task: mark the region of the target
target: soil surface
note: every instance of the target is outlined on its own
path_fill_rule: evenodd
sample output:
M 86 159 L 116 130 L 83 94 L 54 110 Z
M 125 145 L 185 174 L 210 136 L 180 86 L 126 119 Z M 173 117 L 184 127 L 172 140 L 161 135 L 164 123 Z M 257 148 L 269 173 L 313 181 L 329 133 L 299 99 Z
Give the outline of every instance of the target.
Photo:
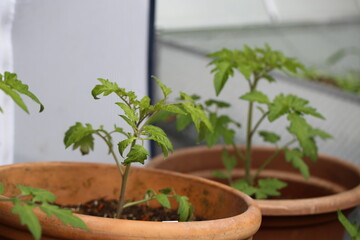
M 145 205 L 136 205 L 134 206 L 128 207 L 123 210 L 123 214 L 121 215 L 121 219 L 133 220 L 154 221 L 178 221 L 178 215 L 176 210 L 168 209 L 163 207 L 155 208 L 151 208 Z M 71 210 L 75 213 L 83 214 L 93 216 L 105 217 L 110 218 L 115 218 L 116 214 L 117 200 L 111 200 L 99 199 L 97 200 L 93 200 L 79 205 L 65 206 L 61 206 Z M 200 220 L 199 218 L 195 220 Z

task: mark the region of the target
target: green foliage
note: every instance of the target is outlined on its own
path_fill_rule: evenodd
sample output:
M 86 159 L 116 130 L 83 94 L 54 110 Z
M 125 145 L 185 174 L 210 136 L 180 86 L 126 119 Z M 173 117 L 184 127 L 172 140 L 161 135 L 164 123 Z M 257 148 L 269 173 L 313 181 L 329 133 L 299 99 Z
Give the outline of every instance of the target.
M 213 175 L 218 178 L 227 179 L 231 184 L 232 180 L 232 173 L 238 163 L 235 155 L 232 155 L 230 156 L 228 151 L 225 148 L 222 152 L 222 162 L 225 168 L 225 172 L 219 170 L 215 170 L 213 171 Z
M 193 206 L 190 202 L 189 204 L 189 200 L 187 196 L 182 196 L 176 195 L 176 199 L 179 205 L 177 213 L 179 214 L 179 220 L 180 222 L 187 221 L 192 217 L 191 215 L 194 210 Z
M 189 202 L 187 197 L 185 196 L 178 195 L 173 188 L 167 188 L 159 190 L 159 193 L 153 190 L 147 190 L 147 191 L 143 199 L 138 201 L 126 203 L 123 207 L 127 207 L 142 203 L 147 203 L 152 200 L 156 200 L 159 204 L 165 208 L 171 209 L 171 205 L 170 198 L 175 198 L 178 203 L 178 208 L 177 212 L 179 216 L 179 221 L 189 221 L 193 219 L 194 217 L 194 209 L 193 205 Z
M 73 150 L 80 148 L 81 153 L 84 155 L 88 154 L 90 151 L 94 149 L 94 137 L 91 135 L 97 131 L 95 130 L 94 130 L 90 124 L 87 124 L 83 125 L 82 123 L 78 122 L 76 124 L 72 126 L 67 130 L 65 134 L 64 141 L 66 148 L 72 145 L 73 145 Z
M 276 81 L 269 73 L 273 70 L 278 70 L 286 73 L 290 72 L 295 73 L 299 70 L 304 69 L 303 65 L 294 59 L 286 57 L 282 52 L 272 50 L 268 44 L 263 48 L 251 48 L 245 45 L 243 50 L 234 49 L 234 50 L 225 49 L 209 54 L 209 57 L 214 58 L 209 64 L 214 66 L 211 72 L 214 73 L 214 87 L 217 95 L 220 94 L 229 78 L 233 76 L 235 71 L 240 72 L 248 82 L 252 77 L 265 79 L 270 82 Z
M 144 164 L 144 162 L 150 154 L 148 152 L 142 145 L 136 145 L 132 146 L 126 157 L 126 158 L 123 162 L 124 165 L 127 165 L 131 163 L 135 163 L 137 162 L 143 164 Z
M 287 186 L 288 185 L 284 182 L 274 178 L 267 178 L 263 179 L 259 179 L 257 185 L 258 186 L 253 186 L 249 185 L 247 181 L 244 179 L 240 179 L 233 183 L 231 186 L 251 196 L 253 195 L 258 199 L 265 199 L 269 197 L 270 196 L 279 196 L 280 194 L 279 190 Z
M 4 74 L 0 74 L 0 90 L 2 90 L 5 94 L 9 95 L 16 104 L 27 113 L 29 113 L 29 111 L 26 105 L 20 95 L 21 94 L 25 95 L 40 105 L 40 112 L 44 111 L 44 107 L 43 105 L 40 101 L 29 89 L 28 85 L 24 84 L 17 78 L 17 74 L 15 73 L 5 72 Z M 0 106 L 0 110 L 2 113 L 2 109 Z
M 13 205 L 12 213 L 19 215 L 20 219 L 20 223 L 27 226 L 33 237 L 37 240 L 41 239 L 42 229 L 39 221 L 36 215 L 33 210 L 36 208 L 38 208 L 50 217 L 55 216 L 63 223 L 70 226 L 83 229 L 88 230 L 87 226 L 81 219 L 74 215 L 73 215 L 71 210 L 59 208 L 59 207 L 52 204 L 55 202 L 56 198 L 54 194 L 48 191 L 42 189 L 26 186 L 21 185 L 17 185 L 18 189 L 20 190 L 20 194 L 18 196 L 1 198 L 1 201 L 11 201 Z M 2 183 L 0 183 L 0 194 L 4 194 L 4 187 Z
M 308 69 L 303 75 L 299 76 L 308 80 L 317 82 L 341 89 L 342 90 L 353 94 L 360 95 L 360 73 L 359 69 L 344 69 L 345 71 L 340 73 L 336 73 L 329 71 L 324 71 L 316 68 L 314 69 Z M 352 47 L 348 48 L 342 48 L 338 50 L 329 56 L 326 61 L 326 67 L 329 69 L 334 69 L 334 65 L 340 62 L 345 58 L 351 55 L 359 60 L 360 60 L 360 49 L 355 47 L 356 48 Z
M 352 239 L 353 240 L 360 240 L 360 227 L 359 223 L 353 222 L 355 223 L 351 223 L 346 217 L 340 210 L 337 211 L 338 217 L 338 219 L 344 227 L 345 229 L 348 233 Z
M 160 146 L 165 156 L 168 156 L 168 153 L 173 151 L 173 147 L 166 134 L 161 128 L 153 125 L 154 119 L 163 118 L 158 116 L 163 113 L 177 114 L 180 116 L 185 116 L 189 121 L 194 123 L 198 130 L 207 131 L 212 131 L 212 126 L 210 121 L 201 107 L 194 102 L 193 98 L 184 93 L 180 93 L 181 102 L 170 104 L 166 102 L 168 96 L 173 91 L 155 77 L 153 77 L 163 93 L 163 99 L 153 104 L 148 96 L 139 99 L 135 93 L 120 87 L 114 82 L 99 78 L 100 84 L 96 85 L 91 92 L 94 99 L 100 99 L 100 95 L 107 96 L 111 94 L 117 95 L 120 101 L 115 103 L 119 106 L 123 113 L 119 115 L 133 132 L 125 132 L 122 128 L 114 127 L 114 130 L 108 131 L 101 127 L 97 129 L 88 124 L 77 123 L 69 128 L 65 133 L 64 142 L 66 148 L 72 146 L 74 150 L 79 148 L 82 154 L 87 154 L 94 149 L 94 136 L 98 136 L 107 144 L 109 151 L 117 164 L 120 173 L 122 177 L 123 183 L 127 182 L 128 173 L 132 163 L 139 163 L 144 164 L 149 155 L 148 151 L 144 148 L 144 141 L 152 140 Z M 188 220 L 192 209 L 185 196 L 175 196 L 179 204 L 179 217 L 180 221 Z M 148 191 L 144 199 L 139 202 L 155 199 L 165 207 L 170 207 L 167 194 L 163 193 L 156 194 L 152 191 Z M 124 197 L 126 184 L 121 189 L 117 218 L 120 217 L 123 208 L 132 204 L 130 203 L 124 204 Z M 113 134 L 119 133 L 125 138 L 116 143 L 118 152 L 114 151 Z M 120 163 L 126 168 L 124 173 Z M 118 153 L 123 160 L 119 162 Z
M 256 90 L 249 92 L 240 97 L 240 99 L 252 102 L 256 102 L 260 103 L 269 104 L 270 102 L 268 96 L 263 93 L 259 91 L 254 91 Z
M 296 149 L 290 149 L 292 150 L 286 149 L 285 152 L 285 158 L 287 162 L 291 162 L 294 168 L 295 168 L 299 169 L 301 174 L 303 175 L 305 179 L 309 179 L 310 178 L 310 174 L 309 169 L 307 165 L 304 161 L 303 158 L 303 154 L 300 150 Z
M 281 138 L 280 136 L 275 133 L 267 131 L 259 131 L 259 135 L 262 137 L 265 142 L 273 143 L 277 143 Z
M 249 89 L 238 98 L 248 103 L 247 122 L 245 131 L 246 147 L 244 152 L 236 147 L 235 138 L 236 130 L 241 127 L 240 123 L 221 113 L 223 109 L 231 108 L 230 104 L 216 99 L 209 99 L 203 104 L 199 103 L 200 97 L 196 95 L 190 96 L 182 93 L 181 99 L 195 104 L 196 108 L 205 112 L 213 128 L 205 128 L 200 124 L 194 124 L 199 131 L 198 142 L 204 140 L 209 147 L 217 143 L 222 142 L 233 147 L 236 154 L 231 157 L 222 155 L 223 164 L 226 171 L 216 170 L 212 172 L 215 177 L 227 179 L 230 185 L 259 198 L 278 195 L 277 190 L 285 186 L 283 182 L 276 180 L 260 180 L 256 184 L 253 180 L 259 178 L 261 171 L 267 167 L 280 153 L 285 152 L 286 160 L 307 179 L 310 177 L 310 171 L 303 158 L 307 157 L 316 162 L 318 150 L 316 138 L 324 140 L 331 138 L 330 134 L 309 124 L 306 117 L 313 117 L 321 119 L 325 119 L 316 109 L 309 105 L 309 101 L 292 94 L 287 95 L 280 93 L 272 99 L 264 93 L 257 89 L 259 81 L 276 82 L 275 78 L 271 75 L 274 70 L 288 74 L 307 71 L 305 67 L 295 59 L 287 57 L 280 51 L 272 50 L 267 44 L 264 48 L 251 48 L 246 46 L 241 50 L 236 50 L 223 49 L 210 54 L 209 56 L 213 60 L 208 64 L 214 67 L 211 71 L 214 75 L 213 80 L 216 95 L 220 94 L 227 83 L 237 72 L 241 74 L 244 80 L 248 83 Z M 253 175 L 250 168 L 252 139 L 257 132 L 264 141 L 275 145 L 276 149 L 274 154 L 267 159 L 264 159 L 262 164 Z M 280 147 L 279 143 L 282 137 L 274 132 L 258 129 L 266 119 L 271 123 L 285 117 L 290 125 L 285 128 L 292 138 Z M 233 168 L 239 160 L 245 163 L 245 178 L 233 183 L 232 176 Z M 177 114 L 176 119 L 177 130 L 181 131 L 195 121 L 188 115 L 181 115 Z M 260 117 L 256 120 L 253 115 L 253 108 L 260 110 Z
M 81 219 L 74 215 L 73 215 L 71 210 L 67 209 L 63 209 L 55 205 L 52 205 L 45 202 L 41 206 L 40 204 L 40 209 L 45 213 L 46 213 L 48 217 L 56 216 L 64 225 L 70 225 L 74 227 L 88 230 L 87 226 L 86 225 Z
M 266 44 L 264 48 L 252 48 L 246 46 L 241 50 L 236 50 L 223 49 L 210 54 L 213 77 L 213 82 L 216 95 L 220 95 L 225 86 L 237 71 L 242 75 L 241 80 L 247 81 L 249 88 L 238 98 L 248 103 L 247 122 L 245 131 L 246 146 L 244 151 L 236 147 L 235 138 L 236 131 L 242 125 L 225 114 L 221 114 L 221 110 L 231 107 L 228 103 L 219 100 L 209 99 L 203 104 L 199 103 L 200 97 L 196 95 L 192 96 L 184 95 L 183 100 L 196 102 L 197 109 L 204 109 L 213 127 L 212 131 L 208 129 L 202 130 L 200 124 L 195 127 L 200 130 L 198 141 L 204 140 L 209 147 L 219 142 L 223 142 L 234 148 L 234 156 L 222 156 L 223 163 L 225 170 L 216 170 L 212 172 L 215 177 L 227 179 L 230 185 L 258 198 L 265 198 L 269 196 L 279 196 L 278 190 L 286 186 L 284 182 L 274 179 L 261 179 L 255 182 L 259 178 L 261 171 L 282 153 L 285 152 L 286 160 L 307 179 L 310 177 L 310 171 L 303 158 L 307 157 L 315 162 L 317 158 L 318 147 L 316 142 L 317 138 L 325 140 L 331 138 L 331 135 L 324 131 L 310 125 L 307 120 L 308 116 L 321 119 L 325 119 L 316 109 L 309 105 L 309 101 L 292 94 L 287 95 L 280 93 L 272 99 L 265 93 L 257 90 L 259 82 L 264 81 L 272 83 L 277 81 L 272 75 L 272 71 L 279 71 L 288 75 L 306 71 L 305 67 L 295 59 L 287 57 L 280 51 L 273 50 Z M 255 173 L 250 170 L 252 140 L 255 133 L 259 134 L 264 141 L 275 145 L 276 149 L 273 155 L 264 160 Z M 285 128 L 291 137 L 289 141 L 279 146 L 282 137 L 274 132 L 258 129 L 265 120 L 271 123 L 285 117 L 289 124 Z M 244 162 L 245 170 L 245 178 L 233 182 L 232 173 L 238 161 Z M 191 124 L 190 117 L 186 115 L 177 115 L 177 130 L 181 131 Z M 253 111 L 254 107 L 260 111 L 260 117 L 255 120 Z
M 41 226 L 38 219 L 36 215 L 34 214 L 33 209 L 36 206 L 32 203 L 21 203 L 19 199 L 14 199 L 13 202 L 14 206 L 12 209 L 12 213 L 14 214 L 18 214 L 20 218 L 20 221 L 21 225 L 27 225 L 28 228 L 31 233 L 35 239 L 40 239 L 41 237 L 42 231 Z

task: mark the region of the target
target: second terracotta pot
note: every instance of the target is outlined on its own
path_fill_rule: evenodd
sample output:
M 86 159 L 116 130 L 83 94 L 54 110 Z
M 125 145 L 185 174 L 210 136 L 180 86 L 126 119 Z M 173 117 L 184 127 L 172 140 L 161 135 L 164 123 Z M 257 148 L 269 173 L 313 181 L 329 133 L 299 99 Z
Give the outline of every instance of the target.
M 276 177 L 288 183 L 287 187 L 282 190 L 282 196 L 287 196 L 288 199 L 256 200 L 262 211 L 263 219 L 261 227 L 253 239 L 258 240 L 276 239 L 281 240 L 324 239 L 331 240 L 341 240 L 344 234 L 344 229 L 337 219 L 336 211 L 340 209 L 347 213 L 360 204 L 360 167 L 342 160 L 328 156 L 320 155 L 317 163 L 306 160 L 310 168 L 311 178 L 307 181 L 288 163 L 284 159 L 283 155 L 272 162 L 260 177 Z M 214 178 L 211 172 L 216 169 L 223 169 L 221 154 L 224 146 L 219 145 L 211 148 L 204 146 L 194 147 L 177 150 L 166 159 L 161 155 L 154 158 L 147 167 L 165 169 L 199 176 L 218 181 L 222 180 Z M 252 149 L 253 162 L 252 169 L 257 169 L 265 159 L 274 153 L 274 148 L 258 147 Z M 240 163 L 233 177 L 238 178 L 243 176 L 243 165 Z M 233 148 L 229 148 L 231 154 Z

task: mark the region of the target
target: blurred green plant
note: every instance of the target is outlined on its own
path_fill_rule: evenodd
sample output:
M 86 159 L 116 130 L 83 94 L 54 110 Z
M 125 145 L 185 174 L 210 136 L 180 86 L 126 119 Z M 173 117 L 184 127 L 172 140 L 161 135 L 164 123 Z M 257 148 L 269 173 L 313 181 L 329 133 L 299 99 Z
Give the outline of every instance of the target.
M 324 131 L 314 127 L 306 120 L 306 116 L 325 119 L 315 108 L 309 106 L 309 101 L 292 94 L 286 95 L 282 93 L 272 99 L 263 92 L 258 89 L 259 82 L 266 81 L 273 84 L 276 80 L 271 73 L 276 70 L 289 75 L 304 71 L 305 67 L 295 59 L 287 57 L 281 52 L 273 50 L 267 45 L 263 48 L 252 48 L 245 46 L 243 50 L 236 50 L 223 49 L 210 54 L 209 57 L 213 59 L 209 65 L 213 66 L 212 72 L 214 76 L 213 80 L 215 92 L 218 97 L 230 79 L 238 71 L 248 85 L 248 91 L 240 95 L 239 99 L 248 103 L 247 117 L 245 125 L 245 151 L 235 144 L 236 129 L 240 128 L 241 124 L 227 115 L 219 113 L 223 109 L 230 109 L 230 103 L 213 99 L 208 100 L 203 104 L 199 103 L 199 98 L 196 94 L 193 98 L 206 113 L 215 130 L 211 131 L 204 130 L 200 132 L 198 141 L 204 140 L 209 147 L 221 141 L 233 147 L 235 155 L 231 155 L 224 147 L 222 159 L 225 171 L 218 170 L 213 172 L 216 177 L 226 179 L 230 185 L 237 189 L 257 198 L 266 198 L 280 195 L 279 190 L 285 187 L 286 183 L 274 178 L 259 178 L 261 172 L 280 154 L 284 153 L 286 161 L 299 170 L 306 180 L 310 177 L 310 172 L 304 158 L 308 158 L 316 163 L 318 150 L 316 138 L 327 139 L 332 137 Z M 255 172 L 251 172 L 252 160 L 252 143 L 256 133 L 266 142 L 273 144 L 277 150 L 268 159 L 264 160 L 262 164 Z M 274 132 L 258 129 L 265 120 L 271 123 L 285 117 L 289 123 L 285 128 L 291 137 L 289 141 L 279 146 L 281 136 Z M 233 180 L 233 171 L 241 160 L 244 164 L 245 175 L 243 179 Z M 177 129 L 181 131 L 190 124 L 189 117 L 177 115 Z M 259 110 L 260 117 L 255 119 L 254 110 Z
M 300 75 L 302 78 L 304 77 L 310 80 L 330 85 L 338 88 L 350 93 L 360 95 L 360 69 L 346 69 L 345 73 L 340 73 L 336 74 L 320 70 L 316 68 L 306 70 L 304 74 Z M 346 57 L 352 55 L 358 57 L 360 62 L 360 49 L 356 48 L 342 48 L 337 51 L 330 56 L 326 61 L 326 65 L 331 67 L 336 65 Z

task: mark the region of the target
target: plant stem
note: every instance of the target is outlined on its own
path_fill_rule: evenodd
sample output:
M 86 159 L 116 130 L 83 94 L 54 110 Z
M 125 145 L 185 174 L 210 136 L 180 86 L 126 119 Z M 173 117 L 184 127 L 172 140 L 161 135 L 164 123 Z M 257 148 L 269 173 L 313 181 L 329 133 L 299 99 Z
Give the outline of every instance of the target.
M 98 132 L 95 133 L 104 140 L 108 147 L 110 152 L 114 159 L 116 163 L 118 169 L 122 177 L 124 174 L 124 173 L 117 157 L 113 149 L 113 147 L 111 143 L 112 142 L 110 142 L 105 138 L 107 137 L 105 137 Z
M 250 186 L 254 185 L 253 184 L 253 182 L 252 177 L 250 172 L 251 168 L 251 157 L 252 137 L 251 132 L 252 124 L 252 120 L 253 106 L 253 102 L 249 102 L 249 107 L 248 111 L 247 124 L 246 144 L 245 163 L 244 161 L 245 169 L 245 179 Z
M 254 179 L 256 179 L 263 170 L 276 158 L 279 154 L 283 152 L 285 148 L 286 148 L 293 143 L 296 142 L 296 139 L 293 139 L 287 143 L 282 147 L 277 149 L 263 164 L 259 167 L 254 175 Z
M 251 134 L 252 137 L 253 135 L 256 131 L 258 127 L 259 127 L 262 122 L 266 117 L 268 115 L 269 111 L 265 113 L 264 113 L 255 125 L 250 134 Z
M 126 166 L 124 174 L 122 177 L 122 181 L 121 188 L 120 192 L 118 205 L 117 208 L 117 212 L 116 217 L 119 219 L 123 211 L 125 202 L 125 194 L 127 182 L 128 176 L 130 171 L 131 163 Z
M 253 179 L 251 175 L 251 165 L 252 155 L 251 151 L 252 145 L 252 122 L 253 114 L 254 102 L 250 101 L 249 103 L 247 119 L 246 140 L 246 149 L 244 162 L 245 168 L 245 179 L 250 186 L 254 185 L 253 184 Z M 248 80 L 250 92 L 254 90 L 256 90 L 257 83 L 260 78 L 258 78 L 257 74 L 254 74 L 254 81 L 252 82 Z

